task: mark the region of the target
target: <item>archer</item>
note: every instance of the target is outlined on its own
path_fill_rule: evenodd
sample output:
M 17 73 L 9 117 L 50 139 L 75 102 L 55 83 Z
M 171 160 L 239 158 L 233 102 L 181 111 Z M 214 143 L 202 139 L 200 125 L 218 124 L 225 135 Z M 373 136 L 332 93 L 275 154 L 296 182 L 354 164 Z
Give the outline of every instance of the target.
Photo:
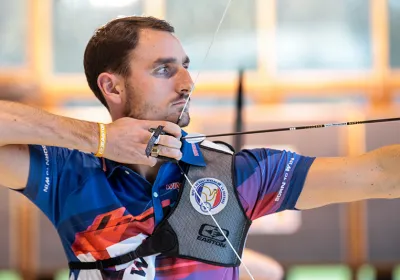
M 381 148 L 356 157 L 320 158 L 308 157 L 291 152 L 264 148 L 234 152 L 225 147 L 206 141 L 192 144 L 180 139 L 187 134 L 181 129 L 189 124 L 188 97 L 194 85 L 188 71 L 190 61 L 174 32 L 174 28 L 166 22 L 152 17 L 126 17 L 113 20 L 97 30 L 87 45 L 84 57 L 85 74 L 90 88 L 109 112 L 113 121 L 109 124 L 100 124 L 57 116 L 25 105 L 1 101 L 0 108 L 0 184 L 20 192 L 44 212 L 57 229 L 63 243 L 74 279 L 238 279 L 238 267 L 248 227 L 255 218 L 289 209 L 309 209 L 331 204 L 375 198 L 400 198 L 400 145 L 395 145 Z M 207 207 L 200 198 L 207 196 Z

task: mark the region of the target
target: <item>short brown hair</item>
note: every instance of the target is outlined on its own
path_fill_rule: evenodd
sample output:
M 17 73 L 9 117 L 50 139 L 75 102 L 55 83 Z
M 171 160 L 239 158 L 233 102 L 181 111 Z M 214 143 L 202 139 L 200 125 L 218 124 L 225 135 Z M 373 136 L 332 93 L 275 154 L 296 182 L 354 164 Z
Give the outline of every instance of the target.
M 96 30 L 86 47 L 84 55 L 84 66 L 86 78 L 90 88 L 102 104 L 108 109 L 106 101 L 100 89 L 97 84 L 97 77 L 103 72 L 109 71 L 126 77 L 130 74 L 129 55 L 132 50 L 137 46 L 139 39 L 139 31 L 146 28 L 174 33 L 174 28 L 168 22 L 152 17 L 129 16 L 129 17 L 118 18 L 111 21 Z

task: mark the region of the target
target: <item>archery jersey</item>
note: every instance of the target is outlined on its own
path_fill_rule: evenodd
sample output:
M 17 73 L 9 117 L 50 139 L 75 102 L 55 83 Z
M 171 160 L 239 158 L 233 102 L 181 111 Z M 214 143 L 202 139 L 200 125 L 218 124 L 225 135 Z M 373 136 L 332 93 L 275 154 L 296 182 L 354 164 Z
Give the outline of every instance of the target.
M 58 231 L 66 254 L 69 261 L 78 261 L 89 262 L 111 258 L 132 251 L 149 236 L 176 202 L 182 179 L 180 171 L 176 164 L 168 161 L 161 166 L 155 181 L 152 185 L 138 174 L 123 165 L 107 160 L 103 161 L 89 154 L 63 148 L 31 145 L 29 148 L 31 157 L 29 179 L 26 187 L 22 192 L 44 212 Z M 252 220 L 265 215 L 288 209 L 293 209 L 301 191 L 308 171 L 314 158 L 301 156 L 292 152 L 267 149 L 255 149 L 240 151 L 234 158 L 235 164 L 236 187 L 240 201 L 248 217 Z M 166 257 L 161 255 L 154 255 L 102 270 L 71 270 L 71 279 L 158 279 L 162 280 L 183 279 L 239 279 L 239 271 L 237 267 L 220 267 L 191 260 Z M 205 161 L 198 145 L 184 142 L 182 146 L 183 155 L 181 163 L 205 167 Z M 217 211 L 224 193 L 209 189 L 202 192 L 206 198 L 210 209 Z M 202 230 L 212 233 L 212 227 Z

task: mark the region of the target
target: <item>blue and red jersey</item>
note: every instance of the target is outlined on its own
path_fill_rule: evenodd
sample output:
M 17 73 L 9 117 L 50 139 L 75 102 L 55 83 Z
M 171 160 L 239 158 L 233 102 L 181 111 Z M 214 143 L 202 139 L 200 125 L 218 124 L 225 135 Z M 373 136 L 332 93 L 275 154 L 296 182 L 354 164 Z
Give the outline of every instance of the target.
M 180 171 L 174 162 L 165 162 L 161 167 L 153 184 L 124 165 L 75 150 L 57 147 L 30 145 L 30 171 L 27 187 L 21 192 L 40 208 L 58 230 L 68 261 L 95 261 L 120 255 L 133 250 L 148 236 L 152 234 L 155 227 L 176 202 L 182 179 Z M 241 151 L 234 156 L 236 183 L 240 201 L 248 217 L 253 220 L 266 215 L 289 209 L 293 210 L 303 187 L 307 173 L 315 158 L 302 156 L 292 152 L 262 148 Z M 154 279 L 161 280 L 184 279 L 190 280 L 205 279 L 239 279 L 239 269 L 215 266 L 191 260 L 166 257 L 159 255 L 134 261 L 130 263 L 102 270 L 71 271 L 71 279 Z M 181 163 L 205 167 L 206 164 L 198 145 L 184 142 L 182 148 L 183 155 Z

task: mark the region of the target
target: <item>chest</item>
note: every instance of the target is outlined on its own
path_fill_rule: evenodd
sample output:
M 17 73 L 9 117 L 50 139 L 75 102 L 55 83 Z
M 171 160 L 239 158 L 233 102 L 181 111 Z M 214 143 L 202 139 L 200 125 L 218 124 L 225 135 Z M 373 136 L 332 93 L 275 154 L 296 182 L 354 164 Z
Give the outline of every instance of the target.
M 169 170 L 168 174 L 161 177 L 151 184 L 130 170 L 123 168 L 114 171 L 113 176 L 100 175 L 92 178 L 78 189 L 68 195 L 66 205 L 63 209 L 61 215 L 66 217 L 58 227 L 58 231 L 70 245 L 78 243 L 93 243 L 88 240 L 96 240 L 96 248 L 90 248 L 90 251 L 104 250 L 109 244 L 114 244 L 120 240 L 126 240 L 139 234 L 150 235 L 156 226 L 170 210 L 176 202 L 179 194 L 181 176 L 179 172 L 175 173 L 174 170 Z

